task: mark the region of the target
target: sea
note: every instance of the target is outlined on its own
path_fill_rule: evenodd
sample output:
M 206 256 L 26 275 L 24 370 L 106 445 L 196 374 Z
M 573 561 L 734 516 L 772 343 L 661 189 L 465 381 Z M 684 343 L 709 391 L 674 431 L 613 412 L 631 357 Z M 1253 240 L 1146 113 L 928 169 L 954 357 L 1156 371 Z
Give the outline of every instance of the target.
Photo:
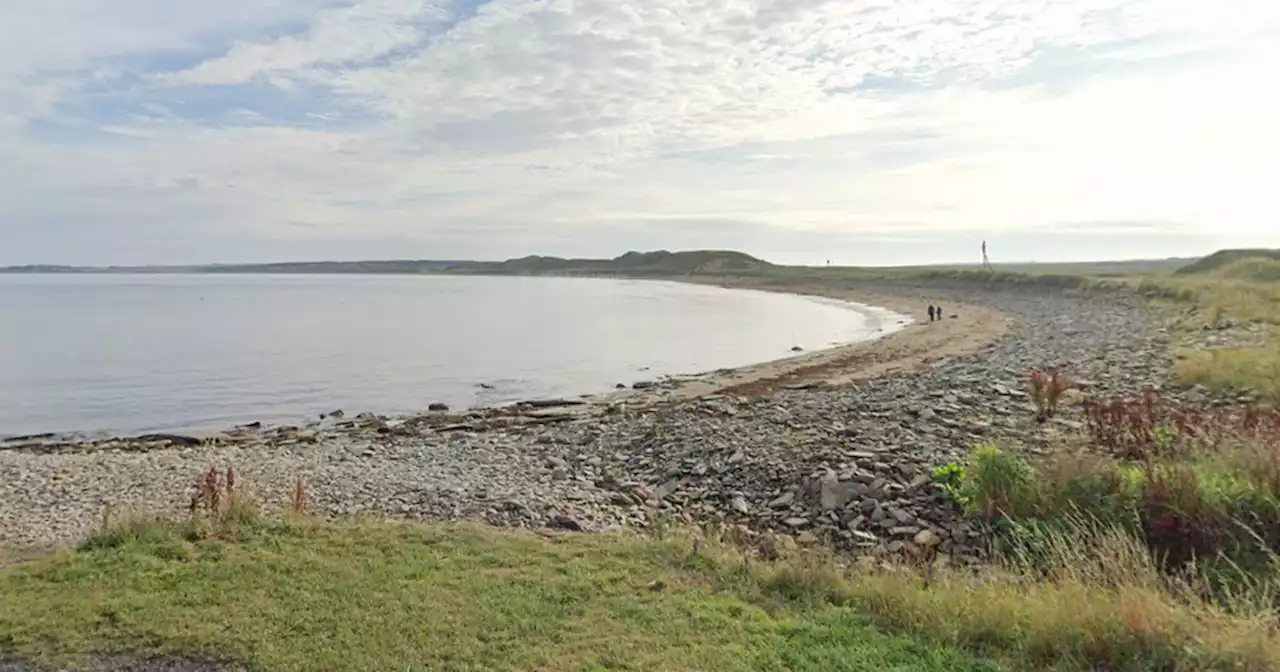
M 689 375 L 792 356 L 797 346 L 807 351 L 876 338 L 900 327 L 901 317 L 882 309 L 820 298 L 662 281 L 569 278 L 418 275 L 0 274 L 0 438 L 48 432 L 81 432 L 95 435 L 225 429 L 248 422 L 297 423 L 337 409 L 393 415 L 419 413 L 432 403 L 445 403 L 455 410 L 531 400 L 595 395 L 669 375 Z

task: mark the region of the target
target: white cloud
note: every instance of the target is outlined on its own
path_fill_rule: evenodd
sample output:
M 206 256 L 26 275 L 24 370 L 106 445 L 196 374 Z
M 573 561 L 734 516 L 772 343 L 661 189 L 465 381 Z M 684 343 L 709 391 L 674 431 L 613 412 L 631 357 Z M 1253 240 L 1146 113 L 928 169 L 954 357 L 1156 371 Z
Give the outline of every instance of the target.
M 150 15 L 141 0 L 105 12 L 95 3 L 60 0 L 42 8 L 0 9 L 0 62 L 0 137 L 7 149 L 0 166 L 0 232 L 8 249 L 48 255 L 60 248 L 31 222 L 67 221 L 91 239 L 99 229 L 210 242 L 193 256 L 231 258 L 256 240 L 291 240 L 303 251 L 344 252 L 325 241 L 384 238 L 386 256 L 423 256 L 441 243 L 480 253 L 510 249 L 501 235 L 545 251 L 580 233 L 616 230 L 601 255 L 626 247 L 680 247 L 680 226 L 720 245 L 745 245 L 765 231 L 831 240 L 908 231 L 967 232 L 1033 231 L 1060 223 L 1113 222 L 1112 231 L 1133 233 L 1133 222 L 1154 222 L 1202 240 L 1280 244 L 1280 203 L 1271 186 L 1280 176 L 1279 94 L 1265 83 L 1280 69 L 1280 12 L 1267 3 L 1212 3 L 1207 0 L 937 0 L 915 3 L 868 0 L 657 0 L 645 3 L 499 0 L 480 5 L 402 0 L 208 5 L 193 14 Z M 127 235 L 118 248 L 67 252 L 136 258 L 144 251 Z M 35 38 L 56 25 L 58 40 Z

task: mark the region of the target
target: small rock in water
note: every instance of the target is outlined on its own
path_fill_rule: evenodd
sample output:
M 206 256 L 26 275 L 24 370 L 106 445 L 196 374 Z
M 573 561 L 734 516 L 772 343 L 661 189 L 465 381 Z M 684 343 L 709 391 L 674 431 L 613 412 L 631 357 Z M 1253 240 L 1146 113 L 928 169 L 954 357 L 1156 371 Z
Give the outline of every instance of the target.
M 792 353 L 793 352 L 800 352 L 804 350 L 801 346 L 797 345 L 791 348 Z
M 434 402 L 428 405 L 428 411 L 433 412 L 445 412 L 449 411 L 449 406 L 441 402 Z
M 190 436 L 171 434 L 148 434 L 137 437 L 137 441 L 146 441 L 167 442 L 172 445 L 185 446 L 196 446 L 201 444 L 202 440 L 198 438 Z

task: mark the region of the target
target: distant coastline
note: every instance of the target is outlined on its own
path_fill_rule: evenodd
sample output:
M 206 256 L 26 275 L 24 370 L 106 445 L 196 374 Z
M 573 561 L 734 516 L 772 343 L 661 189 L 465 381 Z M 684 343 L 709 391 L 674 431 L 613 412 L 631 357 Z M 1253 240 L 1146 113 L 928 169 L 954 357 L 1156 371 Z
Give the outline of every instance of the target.
M 786 274 L 797 271 L 814 272 L 847 270 L 851 267 L 809 267 L 777 265 L 741 252 L 722 250 L 699 250 L 672 252 L 661 250 L 648 252 L 628 252 L 612 259 L 587 259 L 532 255 L 503 261 L 437 260 L 432 259 L 286 262 L 187 265 L 79 266 L 53 264 L 31 264 L 0 267 L 0 274 L 46 273 L 187 274 L 212 273 L 266 274 L 436 274 L 658 277 Z M 1066 263 L 997 263 L 992 267 L 998 272 L 1071 273 L 1105 275 L 1152 271 L 1172 271 L 1193 262 L 1195 258 L 1168 258 L 1164 259 Z M 893 267 L 899 271 L 979 270 L 980 264 L 975 263 Z M 857 270 L 883 273 L 891 269 L 866 267 Z
M 620 274 L 636 276 L 651 275 L 657 276 L 757 272 L 773 268 L 772 264 L 740 252 L 710 250 L 673 252 L 629 252 L 613 259 L 572 259 L 542 256 L 529 256 L 501 261 L 433 260 L 394 260 L 283 262 L 246 264 L 166 265 L 87 267 L 60 265 L 25 265 L 0 268 L 0 273 L 239 273 L 268 274 L 454 274 L 497 275 L 585 275 Z

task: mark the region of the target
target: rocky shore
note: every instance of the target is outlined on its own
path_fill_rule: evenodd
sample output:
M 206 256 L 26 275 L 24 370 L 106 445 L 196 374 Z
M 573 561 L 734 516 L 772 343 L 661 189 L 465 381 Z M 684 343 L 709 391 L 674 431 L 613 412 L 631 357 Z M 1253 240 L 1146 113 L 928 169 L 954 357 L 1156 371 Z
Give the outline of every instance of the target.
M 1008 330 L 991 342 L 972 341 L 966 351 L 903 334 L 937 355 L 898 362 L 847 359 L 811 367 L 809 379 L 795 371 L 737 384 L 692 382 L 697 394 L 663 393 L 683 387 L 673 382 L 605 403 L 558 405 L 552 402 L 462 414 L 432 413 L 397 420 L 370 415 L 327 417 L 310 427 L 243 428 L 206 442 L 166 436 L 67 443 L 31 440 L 0 443 L 0 547 L 43 547 L 74 542 L 99 523 L 107 506 L 118 514 L 184 511 L 196 477 L 211 466 L 231 466 L 265 506 L 283 508 L 298 477 L 304 480 L 315 513 L 328 516 L 368 515 L 409 519 L 478 519 L 501 525 L 587 530 L 645 527 L 666 520 L 723 522 L 773 542 L 830 543 L 842 549 L 877 553 L 918 552 L 929 547 L 961 559 L 981 555 L 980 533 L 937 498 L 930 479 L 934 467 L 964 458 L 975 445 L 993 441 L 1039 451 L 1082 427 L 1072 410 L 1046 424 L 1034 422 L 1025 391 L 1027 371 L 1060 365 L 1090 393 L 1126 395 L 1145 385 L 1170 390 L 1170 333 L 1137 299 L 1119 294 L 1084 297 L 1039 290 L 927 289 L 962 321 L 997 311 L 1008 319 Z M 925 290 L 914 286 L 876 287 L 874 294 L 915 303 Z

